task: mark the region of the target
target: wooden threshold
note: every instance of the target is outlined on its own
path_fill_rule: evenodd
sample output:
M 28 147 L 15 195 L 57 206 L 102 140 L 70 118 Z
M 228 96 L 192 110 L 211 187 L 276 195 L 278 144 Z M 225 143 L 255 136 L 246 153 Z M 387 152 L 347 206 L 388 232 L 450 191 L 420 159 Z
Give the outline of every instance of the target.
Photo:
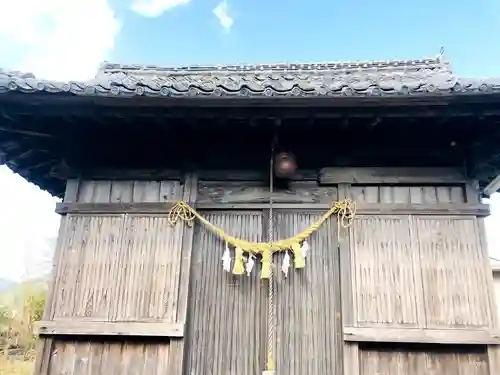
M 356 211 L 358 215 L 462 215 L 484 217 L 490 215 L 490 207 L 486 204 L 437 204 L 433 205 L 425 204 L 359 204 Z M 165 201 L 167 202 L 135 203 L 58 203 L 56 206 L 56 212 L 61 215 L 70 214 L 167 214 L 177 201 Z M 208 203 L 196 204 L 195 208 L 200 211 L 219 210 L 258 210 L 267 209 L 271 206 L 267 203 L 243 203 Z M 280 210 L 326 211 L 331 207 L 331 203 L 275 203 L 272 208 Z
M 77 320 L 47 321 L 42 321 L 37 323 L 35 327 L 35 334 L 43 336 L 50 335 L 70 335 L 109 336 L 130 336 L 171 337 L 178 338 L 184 336 L 184 324 L 155 322 L 108 322 L 82 321 Z
M 408 328 L 384 328 L 362 327 L 344 327 L 344 340 L 350 342 L 380 342 L 403 343 L 418 343 L 441 344 L 470 344 L 495 345 L 500 344 L 500 334 L 491 332 L 486 330 L 462 329 L 430 329 Z

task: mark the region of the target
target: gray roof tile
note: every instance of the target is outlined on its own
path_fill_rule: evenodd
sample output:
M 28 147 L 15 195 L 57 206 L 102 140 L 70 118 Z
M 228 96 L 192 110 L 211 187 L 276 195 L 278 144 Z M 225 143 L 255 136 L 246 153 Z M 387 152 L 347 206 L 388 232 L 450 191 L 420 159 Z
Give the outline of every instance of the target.
M 476 79 L 456 76 L 442 55 L 432 59 L 354 62 L 241 65 L 170 67 L 163 67 L 144 65 L 125 65 L 104 63 L 95 78 L 86 82 L 61 82 L 38 79 L 31 74 L 0 70 L 0 94 L 15 91 L 30 93 L 36 92 L 67 93 L 78 95 L 105 96 L 203 97 L 288 97 L 408 95 L 451 93 L 485 93 L 500 92 L 500 78 Z

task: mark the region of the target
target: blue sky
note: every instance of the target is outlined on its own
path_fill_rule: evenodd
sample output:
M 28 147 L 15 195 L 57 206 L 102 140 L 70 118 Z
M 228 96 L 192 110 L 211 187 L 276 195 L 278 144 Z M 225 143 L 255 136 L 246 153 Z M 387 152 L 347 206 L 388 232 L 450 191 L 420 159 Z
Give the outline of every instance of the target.
M 219 1 L 194 1 L 172 9 L 156 18 L 141 17 L 124 7 L 119 8 L 117 15 L 125 24 L 116 40 L 116 47 L 112 54 L 113 61 L 165 64 L 246 63 L 293 61 L 321 61 L 419 58 L 437 54 L 441 45 L 461 75 L 488 75 L 500 73 L 499 61 L 500 53 L 500 2 L 493 0 L 455 1 L 439 1 L 423 0 L 415 1 L 393 0 L 375 1 L 367 0 L 335 1 L 321 0 L 297 1 L 227 0 L 228 15 L 234 20 L 230 32 L 225 32 L 212 12 Z
M 456 74 L 470 76 L 500 76 L 500 2 L 496 0 L 439 1 L 369 0 L 334 1 L 320 0 L 299 1 L 225 0 L 3 0 L 2 12 L 7 15 L 0 24 L 0 67 L 33 72 L 40 78 L 63 80 L 82 80 L 92 78 L 103 60 L 112 62 L 167 65 L 331 61 L 409 59 L 435 56 L 443 46 Z M 4 167 L 0 168 L 0 277 L 19 279 L 37 272 L 47 264 L 47 245 L 57 235 L 58 217 L 52 212 L 56 200 L 13 174 Z M 500 200 L 497 196 L 493 205 L 494 214 L 488 223 L 492 254 L 500 259 L 500 237 L 494 229 L 500 225 Z M 14 202 L 31 208 L 30 220 L 20 216 L 19 206 L 14 207 Z

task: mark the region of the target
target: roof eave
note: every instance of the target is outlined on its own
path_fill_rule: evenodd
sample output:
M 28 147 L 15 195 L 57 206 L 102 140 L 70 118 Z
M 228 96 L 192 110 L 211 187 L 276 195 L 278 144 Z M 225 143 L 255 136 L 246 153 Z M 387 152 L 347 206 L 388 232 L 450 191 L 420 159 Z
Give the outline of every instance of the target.
M 320 93 L 313 91 L 306 91 L 298 93 L 276 91 L 271 93 L 259 92 L 253 92 L 250 96 L 245 92 L 232 91 L 219 96 L 212 92 L 182 93 L 163 95 L 158 92 L 136 92 L 124 91 L 116 92 L 96 91 L 91 92 L 69 91 L 30 91 L 12 90 L 0 92 L 0 102 L 15 102 L 19 103 L 36 100 L 46 103 L 53 101 L 79 103 L 109 103 L 113 102 L 120 103 L 127 99 L 133 99 L 144 104 L 165 105 L 226 105 L 253 104 L 276 105 L 309 105 L 342 106 L 351 103 L 395 104 L 400 103 L 408 104 L 415 103 L 430 103 L 459 100 L 479 101 L 500 98 L 500 86 L 465 90 L 458 88 L 427 91 L 418 91 L 401 93 L 392 91 L 374 90 L 362 92 L 338 92 Z
M 30 74 L 0 71 L 0 94 L 13 92 L 32 93 L 52 93 L 96 97 L 102 96 L 123 97 L 196 98 L 225 98 L 229 97 L 246 98 L 305 97 L 309 98 L 322 97 L 363 97 L 429 95 L 500 92 L 500 78 L 477 79 L 455 76 L 446 65 L 436 59 L 435 64 L 428 65 L 416 60 L 411 63 L 394 61 L 383 64 L 344 63 L 340 64 L 289 64 L 288 67 L 279 65 L 258 65 L 247 67 L 224 66 L 217 70 L 213 67 L 199 67 L 169 68 L 130 66 L 111 64 L 101 70 L 95 78 L 86 82 L 62 82 L 38 79 Z

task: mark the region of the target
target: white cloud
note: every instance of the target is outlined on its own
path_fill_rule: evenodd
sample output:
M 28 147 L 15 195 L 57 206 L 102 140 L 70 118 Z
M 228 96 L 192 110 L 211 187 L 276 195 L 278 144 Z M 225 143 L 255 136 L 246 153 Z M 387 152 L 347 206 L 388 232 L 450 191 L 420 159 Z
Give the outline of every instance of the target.
M 85 80 L 94 77 L 101 62 L 106 59 L 108 53 L 114 46 L 115 39 L 120 29 L 120 25 L 113 11 L 106 0 L 4 0 L 2 4 L 2 22 L 0 22 L 0 47 L 2 51 L 0 58 L 0 65 L 25 72 L 33 72 L 38 78 L 64 80 Z M 8 61 L 9 56 L 17 56 L 19 61 Z
M 234 22 L 233 18 L 229 15 L 228 5 L 226 0 L 224 0 L 218 4 L 213 10 L 213 14 L 217 17 L 221 25 L 226 31 L 230 31 L 231 28 Z
M 113 48 L 120 25 L 106 0 L 3 0 L 1 8 L 3 17 L 0 23 L 0 67 L 35 73 L 38 78 L 60 80 L 85 80 L 94 77 L 100 64 Z M 4 167 L 0 167 L 0 278 L 10 278 L 16 280 L 46 272 L 49 265 L 53 239 L 57 234 L 59 218 L 54 212 L 55 199 Z
M 133 0 L 131 8 L 134 11 L 146 17 L 158 17 L 166 11 L 180 5 L 188 4 L 191 0 Z
M 6 278 L 17 280 L 28 277 L 35 277 L 50 271 L 51 255 L 53 248 L 52 240 L 57 234 L 57 229 L 59 225 L 59 217 L 54 212 L 56 200 L 46 192 L 42 191 L 34 185 L 27 182 L 20 176 L 13 173 L 3 165 L 0 169 L 0 205 L 1 209 L 0 220 L 0 278 Z

